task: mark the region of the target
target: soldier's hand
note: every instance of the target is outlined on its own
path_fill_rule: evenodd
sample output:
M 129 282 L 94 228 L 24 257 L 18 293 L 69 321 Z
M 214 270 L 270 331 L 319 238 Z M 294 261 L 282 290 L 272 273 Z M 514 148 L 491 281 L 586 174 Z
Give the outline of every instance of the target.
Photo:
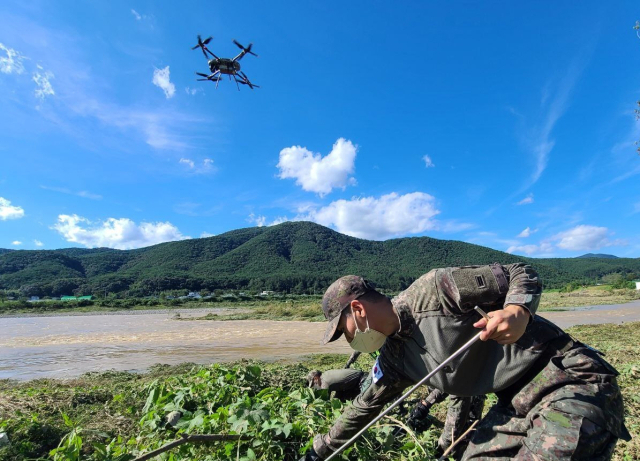
M 322 459 L 320 458 L 312 447 L 305 454 L 299 461 L 322 461 Z
M 415 433 L 420 433 L 428 429 L 432 424 L 429 418 L 428 418 L 431 406 L 420 401 L 415 406 L 412 410 L 410 415 L 407 420 L 407 424 Z
M 485 328 L 480 337 L 481 341 L 486 341 L 490 339 L 495 340 L 498 344 L 505 345 L 516 342 L 524 333 L 528 324 L 530 315 L 528 310 L 521 306 L 512 304 L 505 306 L 504 310 L 492 311 L 488 315 L 491 319 L 487 322 L 484 318 L 473 324 L 475 328 Z

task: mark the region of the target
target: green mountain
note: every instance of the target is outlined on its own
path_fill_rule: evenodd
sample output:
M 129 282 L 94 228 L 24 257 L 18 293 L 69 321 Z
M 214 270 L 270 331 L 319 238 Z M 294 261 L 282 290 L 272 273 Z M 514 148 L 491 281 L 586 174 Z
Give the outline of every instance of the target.
M 596 258 L 613 259 L 617 259 L 618 257 L 614 255 L 606 254 L 600 254 L 588 253 L 577 257 L 580 258 Z
M 640 259 L 569 258 L 543 259 L 524 258 L 465 242 L 419 237 L 405 238 L 382 241 L 371 241 L 350 237 L 311 222 L 287 222 L 276 226 L 239 229 L 214 237 L 170 242 L 136 250 L 82 249 L 0 251 L 0 289 L 21 291 L 24 295 L 57 296 L 74 292 L 82 294 L 125 293 L 131 296 L 142 296 L 156 292 L 177 289 L 248 289 L 298 292 L 321 291 L 337 278 L 348 273 L 362 274 L 386 290 L 396 291 L 403 289 L 419 276 L 435 267 L 526 261 L 537 267 L 547 287 L 558 287 L 572 281 L 593 282 L 603 275 L 618 272 L 640 276 Z

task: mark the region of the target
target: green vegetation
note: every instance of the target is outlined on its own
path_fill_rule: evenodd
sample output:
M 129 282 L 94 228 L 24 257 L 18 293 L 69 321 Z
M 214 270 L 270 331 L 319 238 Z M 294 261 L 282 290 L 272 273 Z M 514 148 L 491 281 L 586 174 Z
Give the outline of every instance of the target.
M 250 441 L 232 441 L 195 445 L 183 445 L 166 454 L 164 460 L 295 460 L 310 442 L 313 435 L 326 430 L 343 408 L 343 404 L 323 392 L 315 392 L 304 387 L 304 378 L 311 368 L 327 369 L 343 366 L 346 359 L 344 355 L 320 355 L 296 364 L 269 364 L 245 361 L 237 364 L 204 366 L 185 364 L 176 367 L 156 366 L 144 375 L 121 372 L 92 373 L 70 381 L 42 379 L 24 383 L 0 380 L 0 431 L 8 434 L 12 445 L 0 447 L 0 459 L 23 461 L 28 459 L 126 461 L 176 439 L 182 434 L 243 434 L 251 437 Z M 618 325 L 595 325 L 575 327 L 569 330 L 572 335 L 606 353 L 606 357 L 621 373 L 619 380 L 625 400 L 627 426 L 633 437 L 631 442 L 618 441 L 614 461 L 640 459 L 640 360 L 637 354 L 637 345 L 640 340 L 640 322 Z M 436 427 L 414 438 L 411 433 L 395 444 L 390 434 L 397 422 L 385 418 L 364 437 L 348 455 L 348 459 L 415 460 L 430 460 L 440 430 Z M 182 415 L 175 428 L 167 424 L 166 416 L 173 411 L 180 411 Z M 443 418 L 446 403 L 435 408 L 435 416 Z M 372 364 L 365 358 L 358 365 L 366 370 Z M 404 416 L 394 415 L 398 422 Z
M 627 281 L 640 277 L 640 259 L 587 257 L 573 258 L 538 259 L 526 258 L 467 243 L 422 237 L 395 239 L 382 242 L 363 240 L 343 235 L 325 227 L 310 222 L 288 222 L 275 226 L 235 230 L 215 237 L 171 242 L 140 249 L 127 251 L 107 249 L 76 249 L 0 252 L 0 298 L 57 297 L 65 295 L 93 295 L 107 300 L 115 298 L 140 298 L 152 295 L 180 295 L 192 290 L 220 295 L 229 290 L 243 291 L 252 295 L 264 290 L 293 294 L 320 294 L 333 280 L 345 274 L 356 273 L 365 275 L 385 291 L 396 292 L 405 288 L 415 279 L 432 268 L 473 264 L 529 262 L 538 269 L 547 288 L 559 288 L 573 282 L 583 285 L 594 285 L 604 276 L 615 274 Z
M 559 290 L 551 290 L 543 293 L 539 308 L 540 311 L 567 309 L 575 307 L 614 304 L 622 304 L 640 299 L 640 291 L 633 289 L 614 289 L 610 286 L 597 286 L 595 287 L 577 287 L 563 288 Z

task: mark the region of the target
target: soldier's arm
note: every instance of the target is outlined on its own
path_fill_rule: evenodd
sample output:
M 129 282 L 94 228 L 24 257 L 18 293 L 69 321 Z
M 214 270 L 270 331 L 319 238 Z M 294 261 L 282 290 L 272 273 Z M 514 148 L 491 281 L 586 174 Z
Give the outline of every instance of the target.
M 477 305 L 486 310 L 490 311 L 510 305 L 521 306 L 533 317 L 537 309 L 542 289 L 540 280 L 535 270 L 522 262 L 506 265 L 495 264 L 482 266 L 473 266 L 438 269 L 435 275 L 435 283 L 439 298 L 445 310 L 454 315 L 463 315 L 472 310 Z
M 384 377 L 377 383 L 373 383 L 366 388 L 361 393 L 344 412 L 333 425 L 327 434 L 320 434 L 315 437 L 313 443 L 313 448 L 321 459 L 325 459 L 352 437 L 369 422 L 378 415 L 385 405 L 401 395 L 403 390 L 411 383 L 400 381 L 393 381 Z
M 358 351 L 354 351 L 351 355 L 346 363 L 345 368 L 350 368 L 351 365 L 357 361 L 357 360 L 361 354 L 362 353 Z
M 510 344 L 518 340 L 525 332 L 527 325 L 531 322 L 539 304 L 542 288 L 537 272 L 523 262 L 504 266 L 497 264 L 486 266 L 475 266 L 441 269 L 436 272 L 436 287 L 444 309 L 455 315 L 464 315 L 478 305 L 489 312 L 489 322 L 483 319 L 475 323 L 474 327 L 484 329 L 480 337 L 482 341 L 491 339 L 503 345 Z

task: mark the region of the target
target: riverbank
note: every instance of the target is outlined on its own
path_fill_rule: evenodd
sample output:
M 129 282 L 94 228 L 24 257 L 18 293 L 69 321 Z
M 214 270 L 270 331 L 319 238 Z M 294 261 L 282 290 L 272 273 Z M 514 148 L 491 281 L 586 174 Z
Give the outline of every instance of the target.
M 109 370 L 143 372 L 156 362 L 174 365 L 187 361 L 202 363 L 226 362 L 241 358 L 270 361 L 279 360 L 297 361 L 302 355 L 320 352 L 333 353 L 346 353 L 349 349 L 345 342 L 337 341 L 318 349 L 325 327 L 324 321 L 318 322 L 308 320 L 324 320 L 324 316 L 314 314 L 314 310 L 296 307 L 283 310 L 277 307 L 275 312 L 270 308 L 257 308 L 252 311 L 225 308 L 159 311 L 138 315 L 93 314 L 89 317 L 81 316 L 9 317 L 0 319 L 0 351 L 0 378 L 24 380 L 39 378 L 66 378 L 75 377 L 87 372 Z M 563 328 L 584 324 L 618 323 L 640 321 L 640 301 L 617 305 L 586 306 L 567 310 L 539 312 L 539 314 Z
M 112 306 L 102 306 L 100 300 L 88 305 L 84 303 L 52 301 L 44 301 L 29 303 L 10 301 L 0 302 L 0 318 L 17 317 L 68 315 L 140 315 L 174 311 L 180 313 L 188 311 L 209 310 L 202 317 L 208 314 L 217 314 L 216 309 L 237 310 L 225 316 L 211 316 L 207 319 L 224 320 L 268 319 L 273 320 L 307 320 L 314 321 L 323 320 L 321 308 L 321 296 L 302 296 L 288 295 L 284 297 L 255 297 L 243 299 L 189 300 L 120 300 Z M 539 308 L 540 312 L 566 310 L 584 306 L 620 304 L 640 299 L 640 290 L 624 289 L 613 289 L 608 286 L 594 286 L 579 289 L 571 292 L 547 291 L 543 292 Z
M 181 407 L 184 415 L 178 428 L 191 432 L 215 433 L 242 421 L 247 425 L 235 429 L 255 437 L 257 445 L 232 443 L 190 448 L 174 452 L 177 460 L 213 458 L 235 460 L 239 449 L 241 459 L 251 459 L 250 449 L 265 460 L 295 459 L 298 448 L 308 443 L 314 432 L 325 430 L 342 406 L 338 401 L 304 390 L 305 377 L 310 369 L 343 368 L 347 354 L 306 356 L 295 363 L 236 362 L 239 368 L 228 365 L 204 366 L 190 364 L 153 366 L 147 373 L 114 372 L 90 373 L 71 380 L 41 379 L 22 383 L 0 379 L 0 432 L 6 432 L 12 445 L 0 448 L 0 459 L 20 461 L 40 457 L 46 458 L 62 441 L 61 450 L 48 459 L 72 460 L 74 451 L 87 460 L 127 460 L 126 454 L 149 450 L 176 438 L 175 431 L 165 428 L 164 416 L 173 409 Z M 629 443 L 618 441 L 614 460 L 640 459 L 640 366 L 637 352 L 640 341 L 640 323 L 626 323 L 621 325 L 595 325 L 575 327 L 567 330 L 575 337 L 604 352 L 608 361 L 620 371 L 619 381 L 625 399 L 627 426 L 634 439 Z M 379 460 L 429 459 L 419 450 L 418 443 L 429 455 L 440 432 L 436 426 L 414 440 L 409 437 L 400 449 L 384 444 L 395 423 L 388 419 L 382 426 L 378 426 L 357 449 L 361 456 L 371 455 L 372 444 L 378 442 Z M 367 370 L 372 362 L 363 356 L 356 365 Z M 439 417 L 444 414 L 445 404 L 440 404 L 433 414 Z M 245 417 L 238 419 L 242 411 L 247 412 Z M 278 442 L 278 436 L 287 443 Z M 280 447 L 280 453 L 271 443 Z

